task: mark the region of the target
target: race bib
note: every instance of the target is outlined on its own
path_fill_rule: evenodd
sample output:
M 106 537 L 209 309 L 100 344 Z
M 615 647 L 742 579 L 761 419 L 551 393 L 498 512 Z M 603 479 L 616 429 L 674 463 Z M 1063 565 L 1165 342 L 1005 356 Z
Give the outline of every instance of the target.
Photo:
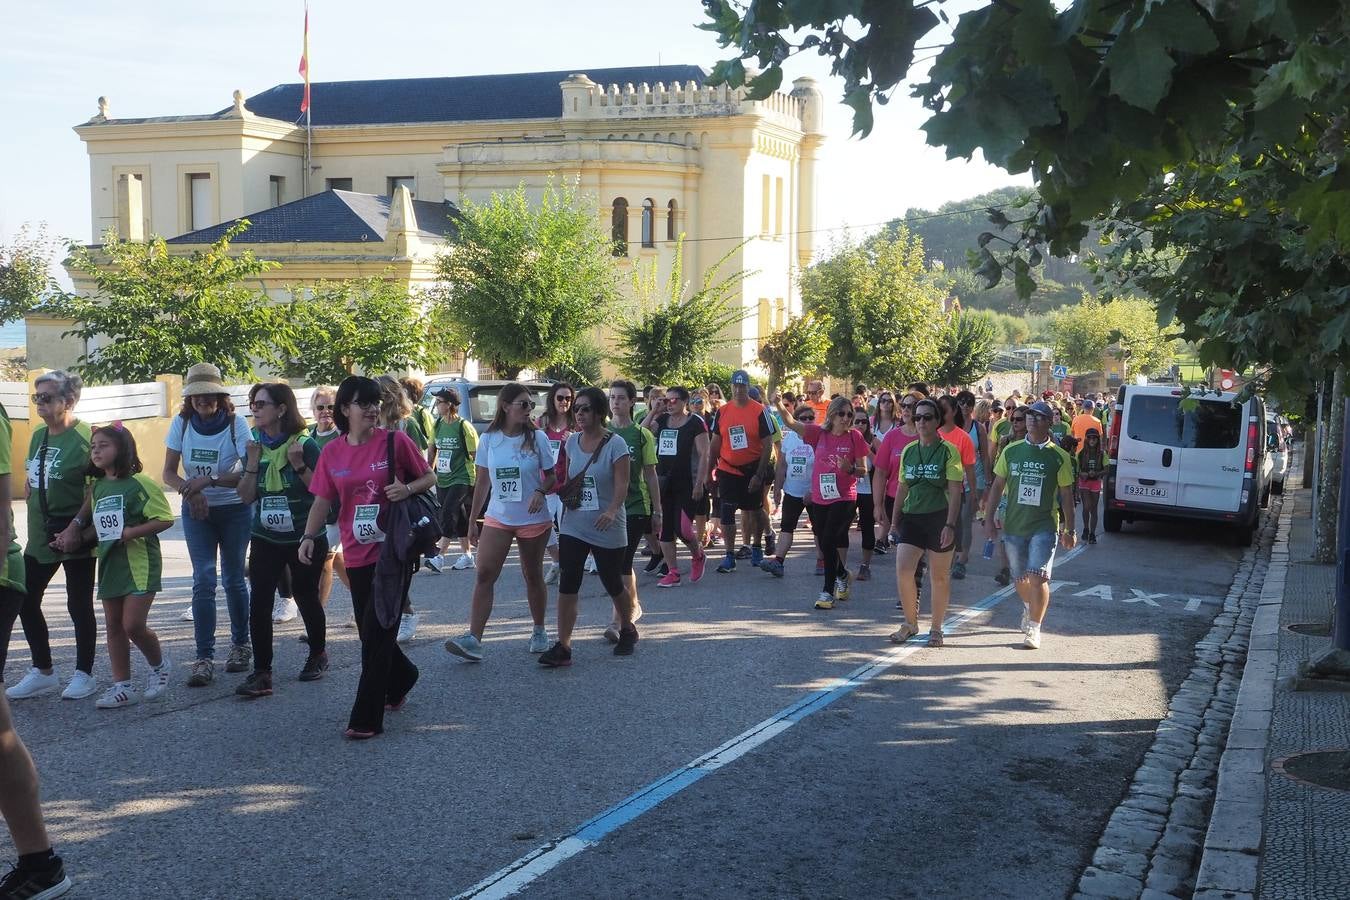
M 823 500 L 835 500 L 840 499 L 840 495 L 837 482 L 837 477 L 835 473 L 822 473 L 819 477 L 819 491 L 820 495 Z
M 663 456 L 673 456 L 677 454 L 678 432 L 676 429 L 662 429 L 660 433 L 658 445 L 658 455 Z
M 599 511 L 598 496 L 594 477 L 588 475 L 583 477 L 583 481 L 580 496 L 580 503 L 577 509 L 583 511 Z
M 39 477 L 40 460 L 35 458 L 27 461 L 27 476 L 29 488 L 35 490 L 40 488 Z
M 496 499 L 501 502 L 508 503 L 517 503 L 523 501 L 523 486 L 519 467 L 499 467 L 494 469 L 494 490 Z
M 358 543 L 364 544 L 379 543 L 385 539 L 385 535 L 378 525 L 378 516 L 380 508 L 378 504 L 356 505 L 353 515 L 352 532 Z
M 95 529 L 100 543 L 120 540 L 125 526 L 124 509 L 125 497 L 119 494 L 101 498 L 96 503 L 93 514 Z
M 748 450 L 748 439 L 745 427 L 738 425 L 732 426 L 729 430 L 729 441 L 732 450 Z
M 559 459 L 559 454 L 562 444 L 561 440 L 550 439 L 548 442 L 552 452 L 553 458 L 555 462 Z
M 439 475 L 449 474 L 452 469 L 452 460 L 450 456 L 443 452 L 437 454 L 436 463 L 436 473 Z
M 203 477 L 210 479 L 216 477 L 219 464 L 219 451 L 214 449 L 193 448 L 190 453 L 189 459 L 185 462 L 185 470 L 190 478 Z
M 798 455 L 790 455 L 788 463 L 788 477 L 794 479 L 799 479 L 806 476 L 809 463 L 809 457 L 805 454 Z
M 260 521 L 264 528 L 273 532 L 290 533 L 295 530 L 291 513 L 289 500 L 286 496 L 263 496 L 260 501 Z
M 1021 476 L 1018 481 L 1017 504 L 1022 505 L 1040 507 L 1042 494 L 1043 476 Z

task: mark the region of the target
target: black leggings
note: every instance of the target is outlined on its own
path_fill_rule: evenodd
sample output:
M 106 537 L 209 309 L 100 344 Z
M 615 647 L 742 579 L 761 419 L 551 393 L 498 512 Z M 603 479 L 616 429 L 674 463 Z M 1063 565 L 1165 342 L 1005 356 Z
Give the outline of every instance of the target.
M 62 562 L 42 563 L 31 556 L 24 555 L 26 595 L 7 591 L 4 599 L 0 599 L 0 675 L 3 671 L 15 618 L 20 618 L 25 637 L 29 645 L 33 666 L 39 669 L 49 669 L 53 667 L 49 630 L 40 606 L 47 588 L 58 569 L 64 566 L 66 578 L 67 609 L 74 625 L 76 645 L 76 669 L 91 675 L 96 651 L 98 630 L 94 604 L 94 593 L 96 560 L 92 556 L 69 559 Z M 15 604 L 14 597 L 22 597 L 21 603 Z
M 311 656 L 324 652 L 326 627 L 325 612 L 319 601 L 319 583 L 327 556 L 327 542 L 321 535 L 312 548 L 312 564 L 306 565 L 298 560 L 299 545 L 276 544 L 256 537 L 251 540 L 249 563 L 250 599 L 250 629 L 255 671 L 271 671 L 273 662 L 273 596 L 283 575 L 289 574 L 294 599 L 304 623 Z
M 827 504 L 809 504 L 808 511 L 818 549 L 824 561 L 824 591 L 831 592 L 840 573 L 841 565 L 837 550 L 849 548 L 849 531 L 854 511 L 854 505 L 845 501 L 838 501 Z
M 856 503 L 857 516 L 861 538 L 861 544 L 864 551 L 873 551 L 876 545 L 875 524 L 875 514 L 872 494 L 859 494 Z
M 387 629 L 380 625 L 373 600 L 373 586 L 376 564 L 347 569 L 355 617 L 361 642 L 362 667 L 356 695 L 349 719 L 348 727 L 361 731 L 382 732 L 386 704 L 397 705 L 416 683 L 419 673 L 417 668 L 406 656 L 397 642 L 398 621 Z
M 564 533 L 559 536 L 559 594 L 578 594 L 584 578 L 584 564 L 588 554 L 594 558 L 597 572 L 606 591 L 614 599 L 624 592 L 624 562 L 627 551 L 626 547 L 607 548 L 594 546 L 580 539 Z

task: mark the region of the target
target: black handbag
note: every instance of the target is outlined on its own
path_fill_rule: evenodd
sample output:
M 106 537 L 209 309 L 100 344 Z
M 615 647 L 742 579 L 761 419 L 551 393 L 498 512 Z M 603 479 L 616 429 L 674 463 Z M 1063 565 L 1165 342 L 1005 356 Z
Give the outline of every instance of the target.
M 405 502 L 410 504 L 409 515 L 413 533 L 413 551 L 419 555 L 427 556 L 436 555 L 443 533 L 440 524 L 440 507 L 435 497 L 429 492 L 411 494 Z M 387 453 L 391 485 L 396 479 L 394 449 L 395 433 L 391 430 L 388 434 Z
M 74 515 L 53 517 L 49 510 L 46 485 L 46 467 L 48 444 L 48 432 L 44 430 L 43 439 L 39 449 L 38 464 L 38 496 L 48 545 L 60 534 L 66 530 L 74 519 Z M 78 554 L 93 549 L 97 544 L 97 540 L 89 540 L 81 529 L 81 543 L 70 554 Z

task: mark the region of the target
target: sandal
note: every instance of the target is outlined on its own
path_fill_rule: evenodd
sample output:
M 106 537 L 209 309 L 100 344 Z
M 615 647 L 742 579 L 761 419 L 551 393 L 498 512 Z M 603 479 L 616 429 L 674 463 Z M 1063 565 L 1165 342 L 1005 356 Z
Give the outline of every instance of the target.
M 929 638 L 927 642 L 927 646 L 933 648 L 939 648 L 943 646 L 944 640 L 944 633 L 939 629 L 930 629 Z
M 909 623 L 905 621 L 900 628 L 889 636 L 890 642 L 898 644 L 903 644 L 919 633 L 917 626 Z
M 351 740 L 362 740 L 374 738 L 378 732 L 373 731 L 361 730 L 349 727 L 344 731 L 344 736 Z

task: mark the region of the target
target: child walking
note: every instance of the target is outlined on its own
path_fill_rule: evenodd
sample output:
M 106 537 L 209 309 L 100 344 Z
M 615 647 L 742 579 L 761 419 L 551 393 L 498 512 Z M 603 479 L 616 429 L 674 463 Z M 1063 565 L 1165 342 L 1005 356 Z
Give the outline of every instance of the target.
M 154 631 L 147 626 L 147 617 L 156 593 L 161 590 L 162 560 L 158 534 L 172 526 L 174 517 L 161 487 L 143 474 L 134 439 L 121 425 L 95 428 L 90 439 L 92 529 L 98 541 L 98 597 L 103 602 L 108 652 L 115 682 L 95 704 L 100 709 L 120 708 L 161 697 L 169 686 L 170 664 Z M 135 690 L 131 680 L 130 645 L 135 644 L 152 668 L 142 695 Z

